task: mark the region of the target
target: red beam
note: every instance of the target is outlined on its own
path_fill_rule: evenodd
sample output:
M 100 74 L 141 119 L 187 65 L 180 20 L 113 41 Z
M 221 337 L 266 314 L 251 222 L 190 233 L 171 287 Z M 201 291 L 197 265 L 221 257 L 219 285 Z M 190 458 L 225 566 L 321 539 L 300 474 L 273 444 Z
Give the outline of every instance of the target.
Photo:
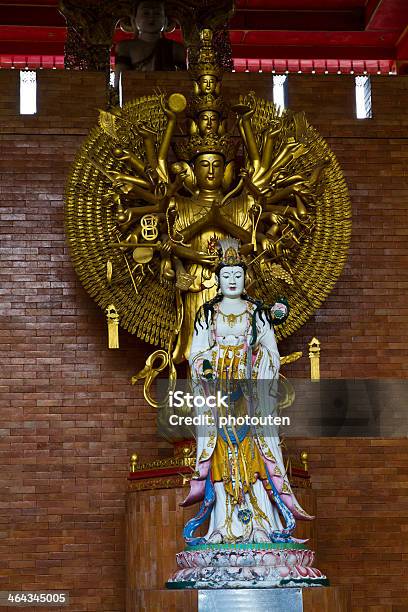
M 28 44 L 19 42 L 10 42 L 8 41 L 4 42 L 0 41 L 0 54 L 9 55 L 23 55 L 27 56 L 34 55 L 60 55 L 64 53 L 64 44 L 59 42 L 53 42 L 49 43 L 43 42 L 38 43 L 34 42 L 29 42 Z
M 66 23 L 64 18 L 59 12 L 56 7 L 48 6 L 29 6 L 25 7 L 13 5 L 0 5 L 0 25 L 42 27 L 66 27 Z
M 401 32 L 408 22 L 408 5 L 407 0 L 383 0 L 375 6 L 369 21 L 368 30 L 397 31 Z
M 391 60 L 323 60 L 319 59 L 315 60 L 305 59 L 290 60 L 278 59 L 274 60 L 262 59 L 258 60 L 238 58 L 234 58 L 234 64 L 236 72 L 257 72 L 261 69 L 266 73 L 275 71 L 279 73 L 287 72 L 291 73 L 296 72 L 323 74 L 338 74 L 339 69 L 342 74 L 352 73 L 359 74 L 388 74 L 395 71 L 395 63 Z M 64 69 L 64 55 L 0 55 L 0 68 L 8 69 L 12 67 L 18 69 L 31 68 L 29 69 L 44 68 L 49 69 L 53 68 Z M 405 74 L 408 68 L 408 62 L 400 62 L 399 73 Z
M 300 57 L 314 59 L 391 59 L 408 57 L 408 34 L 401 38 L 398 48 L 398 56 L 396 47 L 386 46 L 357 44 L 351 45 L 332 45 L 324 44 L 324 41 L 316 40 L 314 44 L 287 44 L 275 41 L 273 45 L 266 41 L 259 44 L 249 44 L 244 42 L 237 31 L 238 37 L 233 38 L 233 51 L 234 57 L 258 58 L 296 58 Z M 66 30 L 55 30 L 55 35 L 49 37 L 46 29 L 32 29 L 31 33 L 24 31 L 20 34 L 18 30 L 0 28 L 0 52 L 6 54 L 20 54 L 24 55 L 37 54 L 58 54 L 63 51 Z
M 258 59 L 263 58 L 296 59 L 300 57 L 304 59 L 353 59 L 368 60 L 395 59 L 395 48 L 388 48 L 366 47 L 361 46 L 353 47 L 344 46 L 338 47 L 288 46 L 271 46 L 261 45 L 257 46 L 233 45 L 233 57 Z
M 298 45 L 255 45 L 233 44 L 233 56 L 239 58 L 258 59 L 263 58 L 296 59 L 300 57 L 304 59 L 356 59 L 367 60 L 396 59 L 396 49 L 392 47 L 348 46 L 322 46 L 316 45 L 312 46 Z M 61 36 L 57 40 L 29 41 L 4 40 L 0 41 L 0 53 L 10 55 L 59 55 L 64 53 L 64 42 Z M 398 59 L 408 58 L 408 41 L 404 38 L 398 50 Z
M 374 47 L 389 48 L 394 47 L 398 39 L 398 33 L 360 32 L 344 33 L 346 32 L 297 32 L 277 31 L 273 32 L 235 31 L 230 31 L 230 37 L 232 44 L 244 44 L 247 46 L 257 46 L 261 45 L 266 46 L 272 45 L 276 47 L 298 46 L 305 47 L 341 47 L 345 46 L 358 47 Z
M 304 10 L 237 10 L 231 22 L 230 27 L 233 30 L 255 30 L 260 31 L 264 30 L 307 31 L 363 31 L 365 27 L 364 12 L 363 8 L 353 10 L 320 10 L 316 11 Z
M 48 43 L 58 41 L 65 41 L 66 35 L 66 28 L 31 27 L 19 26 L 0 26 L 0 41 L 4 42 L 8 41 L 21 42 L 25 44 L 32 42 L 38 43 L 43 42 Z

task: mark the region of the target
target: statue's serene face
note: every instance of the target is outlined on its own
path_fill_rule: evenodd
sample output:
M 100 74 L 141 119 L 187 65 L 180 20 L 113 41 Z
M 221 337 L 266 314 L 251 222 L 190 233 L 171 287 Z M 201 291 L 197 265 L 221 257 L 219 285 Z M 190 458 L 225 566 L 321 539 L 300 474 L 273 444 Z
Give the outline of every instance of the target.
M 218 113 L 214 111 L 205 111 L 200 113 L 199 118 L 198 124 L 200 133 L 203 137 L 206 134 L 212 133 L 217 134 L 220 121 Z
M 208 94 L 213 94 L 215 91 L 217 83 L 217 78 L 211 75 L 205 75 L 201 77 L 200 76 L 199 83 L 201 93 L 205 95 Z
M 245 277 L 245 273 L 241 266 L 226 266 L 221 269 L 219 277 L 219 283 L 221 292 L 225 297 L 232 298 L 238 298 L 244 293 Z
M 224 158 L 219 154 L 207 153 L 201 155 L 195 160 L 194 167 L 194 171 L 198 188 L 204 190 L 217 190 L 221 187 L 224 175 Z
M 152 0 L 144 0 L 139 3 L 134 21 L 135 28 L 140 33 L 149 33 L 149 34 L 162 32 L 166 26 L 166 16 L 163 2 Z
M 210 43 L 212 40 L 213 35 L 211 29 L 206 28 L 202 30 L 200 34 L 201 40 L 206 43 Z

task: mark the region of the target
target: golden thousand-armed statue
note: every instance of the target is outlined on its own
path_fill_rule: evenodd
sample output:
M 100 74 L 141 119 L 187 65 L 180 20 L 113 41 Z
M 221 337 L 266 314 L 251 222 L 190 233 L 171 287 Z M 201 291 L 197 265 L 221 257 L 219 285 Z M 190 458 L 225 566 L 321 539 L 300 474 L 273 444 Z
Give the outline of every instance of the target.
M 201 44 L 196 63 L 189 68 L 193 81 L 193 90 L 189 103 L 181 93 L 160 93 L 141 97 L 109 112 L 100 111 L 99 126 L 94 128 L 82 146 L 72 168 L 67 188 L 66 225 L 74 266 L 86 290 L 107 313 L 110 327 L 113 331 L 112 347 L 118 346 L 116 334 L 118 324 L 139 338 L 159 347 L 147 360 L 146 368 L 134 379 L 145 377 L 145 388 L 157 372 L 168 366 L 172 378 L 175 374 L 174 365 L 188 357 L 195 315 L 200 306 L 216 294 L 215 266 L 217 259 L 214 247 L 219 239 L 229 236 L 239 239 L 248 269 L 246 291 L 255 298 L 273 304 L 278 295 L 286 295 L 291 307 L 289 318 L 277 331 L 278 339 L 290 335 L 304 323 L 329 294 L 344 265 L 351 231 L 351 212 L 346 184 L 335 156 L 303 114 L 283 110 L 249 92 L 228 106 L 221 95 L 222 71 L 217 64 L 212 45 L 212 31 L 201 31 Z M 177 124 L 187 124 L 188 137 L 175 132 Z

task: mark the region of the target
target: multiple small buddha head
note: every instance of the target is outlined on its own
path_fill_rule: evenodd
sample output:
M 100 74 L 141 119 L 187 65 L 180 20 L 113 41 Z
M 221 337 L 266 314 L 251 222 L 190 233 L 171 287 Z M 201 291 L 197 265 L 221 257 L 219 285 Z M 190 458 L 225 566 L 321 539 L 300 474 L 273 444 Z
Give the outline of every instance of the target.
M 179 160 L 190 167 L 189 173 L 198 190 L 213 191 L 226 190 L 231 182 L 233 174 L 233 160 L 235 156 L 235 146 L 227 131 L 227 109 L 220 93 L 221 89 L 222 71 L 217 62 L 215 52 L 212 46 L 212 30 L 206 28 L 200 32 L 200 47 L 197 61 L 189 67 L 193 78 L 193 95 L 190 101 L 188 112 L 190 121 L 189 130 L 190 134 L 188 141 L 174 147 Z
M 193 94 L 190 105 L 190 135 L 198 134 L 203 138 L 210 134 L 221 136 L 225 133 L 225 115 L 226 107 L 220 94 L 221 88 L 222 70 L 218 64 L 212 44 L 213 34 L 210 29 L 205 29 L 200 32 L 200 47 L 197 61 L 190 68 L 193 79 Z

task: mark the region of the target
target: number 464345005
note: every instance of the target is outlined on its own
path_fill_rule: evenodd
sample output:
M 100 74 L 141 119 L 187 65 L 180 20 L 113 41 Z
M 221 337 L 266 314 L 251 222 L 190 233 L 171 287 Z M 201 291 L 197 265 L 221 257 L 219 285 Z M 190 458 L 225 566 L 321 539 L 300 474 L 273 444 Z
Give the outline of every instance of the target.
M 67 597 L 66 593 L 46 592 L 14 592 L 8 593 L 7 602 L 10 605 L 16 605 L 35 604 L 58 605 L 67 603 Z

